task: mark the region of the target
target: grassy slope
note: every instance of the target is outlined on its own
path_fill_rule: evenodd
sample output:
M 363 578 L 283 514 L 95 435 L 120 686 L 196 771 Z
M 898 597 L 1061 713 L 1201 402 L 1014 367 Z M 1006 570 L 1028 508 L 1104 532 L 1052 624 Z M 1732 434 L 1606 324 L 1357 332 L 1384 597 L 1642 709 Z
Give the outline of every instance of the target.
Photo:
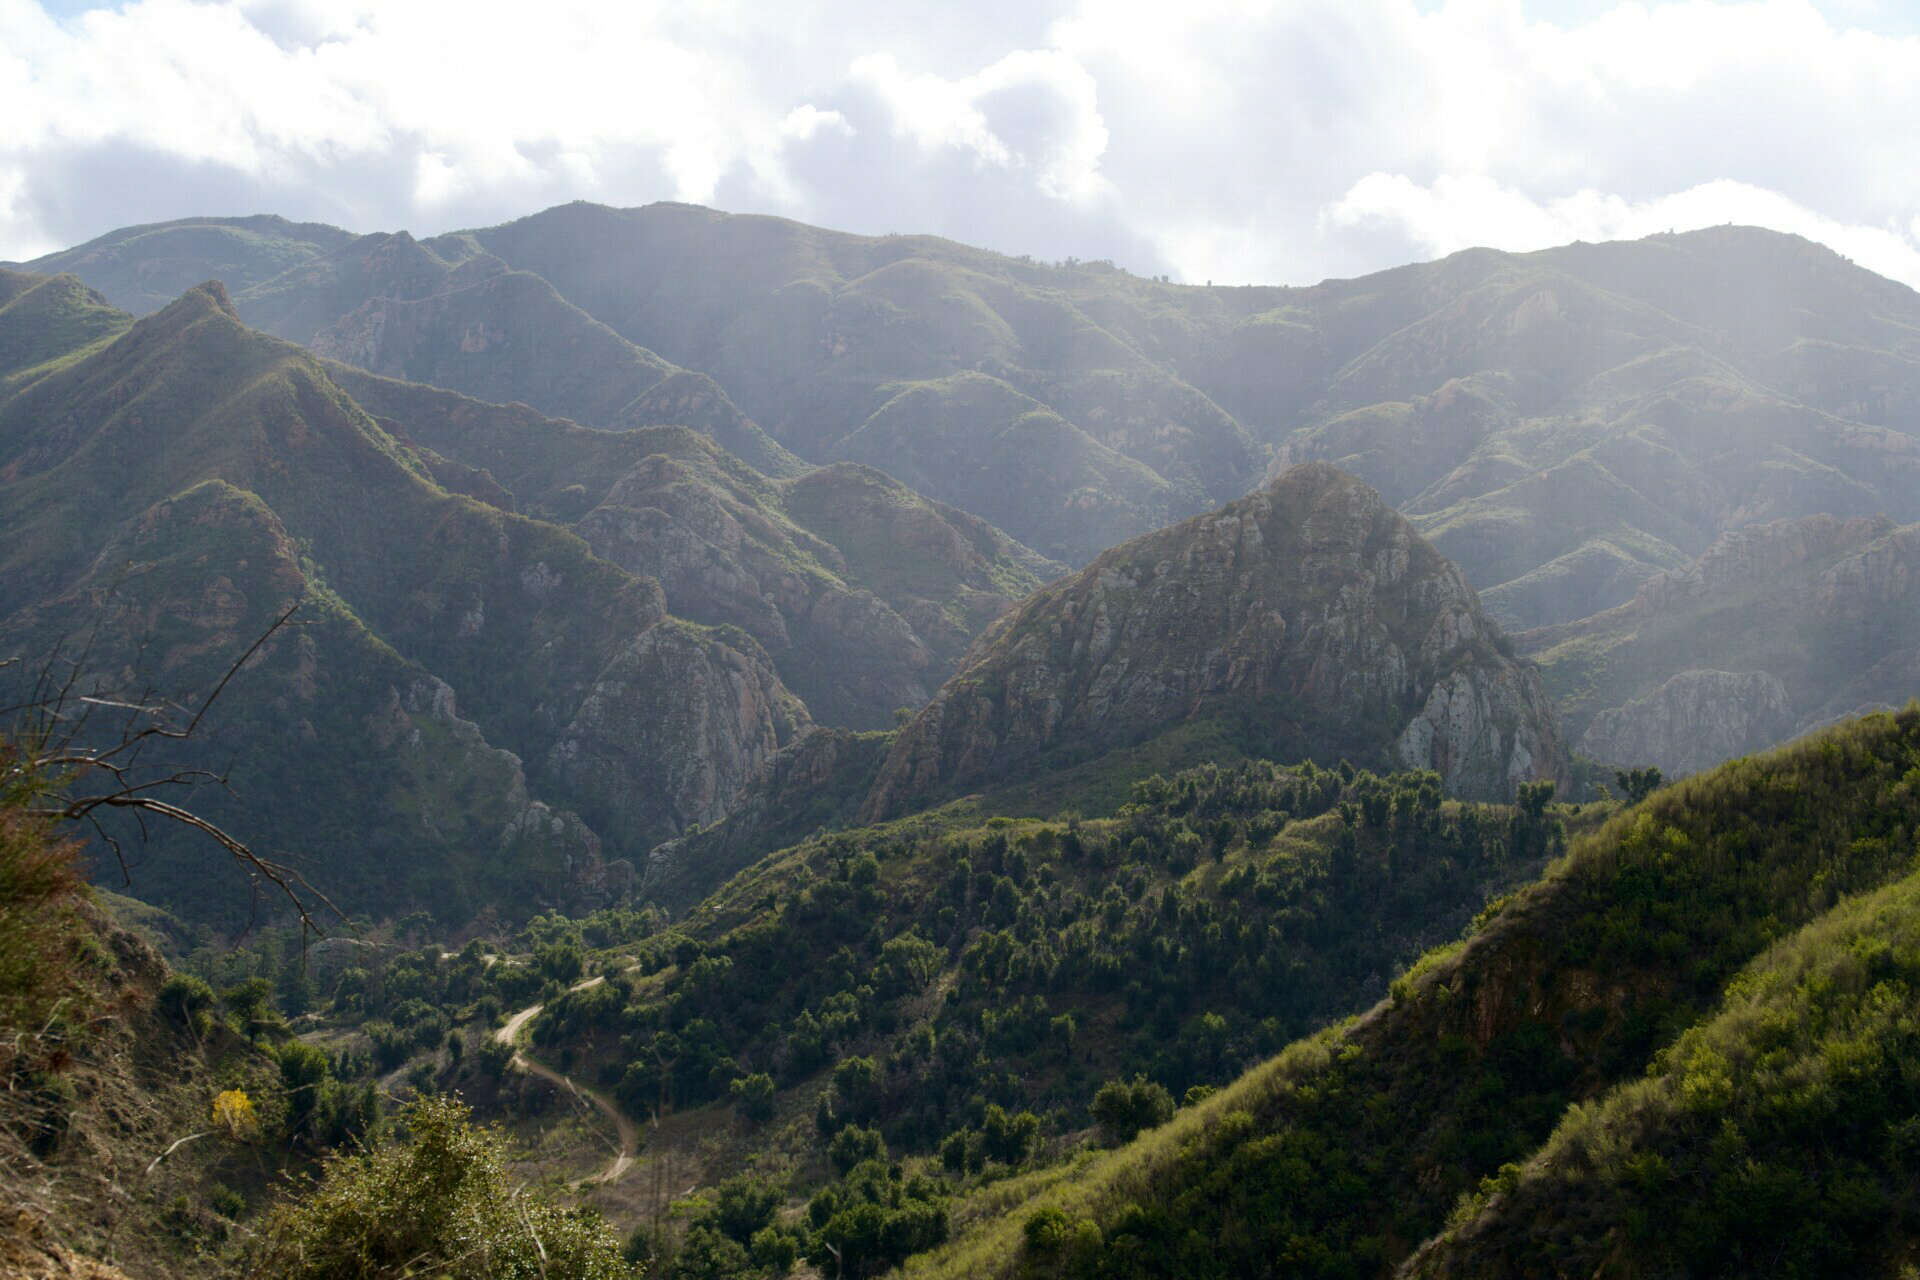
M 1024 542 L 1070 563 L 1083 564 L 1104 548 L 1157 527 L 1205 505 L 1199 494 L 1174 486 L 1146 466 L 1113 451 L 1036 400 L 982 373 L 907 384 L 889 397 L 860 427 L 833 446 L 832 456 L 876 466 L 921 491 L 1003 526 Z
M 1657 1274 L 1793 1277 L 1907 1274 L 1920 1250 L 1920 1206 L 1914 1176 L 1920 1089 L 1913 1070 L 1920 1044 L 1920 877 L 1909 876 L 1879 891 L 1853 897 L 1767 950 L 1729 983 L 1719 1008 L 1655 1058 L 1644 1079 L 1619 1085 L 1597 1101 L 1571 1109 L 1533 1158 L 1498 1175 L 1456 1210 L 1453 1220 L 1407 1270 L 1411 1276 L 1484 1278 L 1578 1274 L 1605 1278 Z
M 851 237 L 768 218 L 732 218 L 680 205 L 624 211 L 572 204 L 465 237 L 512 264 L 541 274 L 577 304 L 633 341 L 711 374 L 800 453 L 817 457 L 877 409 L 897 385 L 977 370 L 1001 377 L 1109 446 L 1216 500 L 1237 495 L 1260 463 L 1239 423 L 1140 348 L 1154 308 L 1173 291 L 1110 270 L 1063 273 L 926 237 Z M 1125 297 L 1121 313 L 1095 319 L 1103 301 Z
M 217 279 L 237 292 L 350 242 L 352 234 L 331 226 L 293 222 L 271 215 L 239 218 L 192 218 L 120 229 L 76 247 L 23 264 L 24 269 L 42 274 L 76 273 L 93 285 L 115 306 L 138 316 L 160 309 L 183 292 L 208 279 Z
M 1847 894 L 1875 889 L 1906 872 L 1920 798 L 1900 782 L 1920 759 L 1920 709 L 1858 721 L 1792 747 L 1733 763 L 1668 790 L 1581 839 L 1543 881 L 1510 899 L 1464 946 L 1435 952 L 1396 984 L 1392 997 L 1366 1016 L 1295 1046 L 1163 1129 L 1067 1175 L 1043 1178 L 1024 1204 L 1004 1192 L 983 1208 L 978 1226 L 910 1271 L 926 1275 L 1018 1275 L 1023 1224 L 1031 1210 L 1047 1206 L 1098 1225 L 1088 1263 L 1112 1275 L 1380 1274 L 1442 1225 L 1456 1197 L 1547 1139 L 1566 1108 L 1644 1072 L 1658 1046 L 1717 1007 L 1727 982 L 1772 941 L 1812 921 Z
M 37 367 L 73 354 L 119 335 L 131 322 L 73 275 L 43 277 L 0 270 L 0 352 L 6 353 L 0 367 L 0 386 L 30 378 Z

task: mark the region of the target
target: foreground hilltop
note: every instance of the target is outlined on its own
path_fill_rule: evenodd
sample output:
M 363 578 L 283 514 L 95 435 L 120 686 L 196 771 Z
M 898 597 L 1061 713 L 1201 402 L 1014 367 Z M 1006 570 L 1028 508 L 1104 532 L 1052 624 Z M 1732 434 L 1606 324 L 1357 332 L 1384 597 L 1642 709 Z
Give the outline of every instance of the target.
M 908 1276 L 1599 1276 L 1898 1276 L 1910 1273 L 1920 1242 L 1914 1227 L 1915 995 L 1920 974 L 1911 847 L 1920 805 L 1910 774 L 1920 751 L 1920 706 L 1840 725 L 1798 744 L 1727 764 L 1661 792 L 1578 839 L 1538 882 L 1489 906 L 1463 941 L 1429 952 L 1373 1010 L 1304 1040 L 1119 1151 L 992 1188 L 958 1210 L 955 1242 L 906 1266 Z
M 1007 778 L 1011 772 L 1080 761 L 1199 721 L 1219 720 L 1248 751 L 1285 759 L 1346 757 L 1387 767 L 1436 770 L 1451 792 L 1506 797 L 1520 782 L 1563 777 L 1566 760 L 1539 679 L 1484 616 L 1463 575 L 1366 486 L 1323 463 L 1293 469 L 1259 494 L 1113 548 L 1080 573 L 1029 596 L 985 635 L 937 697 L 901 731 L 867 802 L 866 816 L 880 818 L 917 800 Z

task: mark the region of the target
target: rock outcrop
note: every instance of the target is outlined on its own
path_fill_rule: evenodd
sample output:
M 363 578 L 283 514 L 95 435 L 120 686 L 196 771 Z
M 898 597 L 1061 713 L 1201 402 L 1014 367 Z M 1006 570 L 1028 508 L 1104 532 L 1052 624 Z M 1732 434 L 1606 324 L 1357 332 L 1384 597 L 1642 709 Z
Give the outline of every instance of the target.
M 1452 791 L 1474 795 L 1507 795 L 1519 781 L 1560 776 L 1564 757 L 1536 673 L 1511 657 L 1458 569 L 1427 544 L 1375 491 L 1322 462 L 1295 468 L 1259 494 L 1111 549 L 1080 573 L 1031 596 L 985 635 L 933 702 L 902 730 L 863 810 L 871 819 L 1071 753 L 1079 759 L 1142 741 L 1184 722 L 1220 716 L 1252 747 L 1284 757 L 1350 758 L 1373 765 L 1436 769 Z
M 1598 760 L 1623 765 L 1655 765 L 1670 777 L 1698 772 L 1719 762 L 1775 744 L 1792 726 L 1791 702 L 1785 685 L 1771 673 L 1689 670 L 1678 673 L 1651 693 L 1596 715 L 1579 742 L 1579 751 Z
M 1795 521 L 1783 520 L 1753 525 L 1721 535 L 1704 553 L 1684 567 L 1650 578 L 1637 592 L 1632 606 L 1641 613 L 1678 608 L 1751 585 L 1774 582 L 1800 566 L 1828 561 L 1895 531 L 1892 520 L 1863 518 L 1844 519 L 1822 514 Z
M 676 912 L 690 907 L 761 856 L 801 841 L 821 828 L 840 825 L 850 819 L 884 759 L 890 735 L 877 732 L 859 733 L 836 729 L 817 729 L 769 757 L 723 822 L 658 845 L 647 855 L 643 887 L 647 899 Z
M 668 620 L 637 636 L 604 670 L 547 756 L 545 776 L 576 802 L 596 827 L 615 839 L 650 843 L 646 837 L 719 821 L 766 759 L 810 725 L 803 705 L 784 688 L 763 650 L 748 637 Z

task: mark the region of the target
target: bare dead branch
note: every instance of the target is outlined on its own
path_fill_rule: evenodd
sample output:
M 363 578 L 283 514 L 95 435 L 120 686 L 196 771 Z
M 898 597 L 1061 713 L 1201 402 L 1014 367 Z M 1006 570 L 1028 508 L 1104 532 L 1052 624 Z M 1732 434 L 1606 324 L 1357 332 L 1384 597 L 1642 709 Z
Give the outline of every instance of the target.
M 148 814 L 201 833 L 219 845 L 247 874 L 251 914 L 257 914 L 263 882 L 285 899 L 301 921 L 303 938 L 326 935 L 309 902 L 319 905 L 341 922 L 347 917 L 294 867 L 268 859 L 212 821 L 152 793 L 167 789 L 212 783 L 232 793 L 227 774 L 191 767 L 154 774 L 140 767 L 143 753 L 156 742 L 190 740 L 236 675 L 293 617 L 301 605 L 295 600 L 229 666 L 183 724 L 176 719 L 187 711 L 179 702 L 157 696 L 150 684 L 135 695 L 80 689 L 98 632 L 97 618 L 78 659 L 50 658 L 36 673 L 29 698 L 5 711 L 17 720 L 11 734 L 18 751 L 0 761 L 0 782 L 24 789 L 32 810 L 55 820 L 86 823 L 110 849 L 127 884 L 132 880 L 123 846 L 101 820 L 102 813 L 121 812 L 132 818 L 146 839 Z M 88 742 L 96 715 L 121 715 L 119 730 L 100 746 Z

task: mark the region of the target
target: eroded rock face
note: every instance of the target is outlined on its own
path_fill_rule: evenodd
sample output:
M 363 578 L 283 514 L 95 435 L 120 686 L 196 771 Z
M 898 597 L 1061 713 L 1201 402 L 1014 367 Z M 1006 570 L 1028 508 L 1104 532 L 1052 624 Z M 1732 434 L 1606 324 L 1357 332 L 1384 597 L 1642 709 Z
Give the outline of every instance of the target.
M 752 494 L 727 490 L 720 478 L 696 473 L 677 459 L 657 455 L 641 461 L 576 528 L 598 554 L 629 570 L 659 578 L 674 609 L 685 616 L 740 626 L 772 654 L 801 695 L 826 719 L 877 723 L 897 705 L 922 705 L 937 682 L 932 655 L 911 626 L 873 593 L 852 588 L 819 567 L 839 560 L 836 550 L 757 507 Z
M 1691 670 L 1676 674 L 1650 694 L 1597 714 L 1581 739 L 1578 749 L 1597 760 L 1626 765 L 1655 765 L 1670 776 L 1689 774 L 1775 743 L 1792 727 L 1790 694 L 1782 681 L 1770 673 Z
M 1322 462 L 1293 469 L 1268 489 L 1217 511 L 1115 547 L 1077 575 L 1033 595 L 987 633 L 934 701 L 903 730 L 867 802 L 867 817 L 896 813 L 915 801 L 991 778 L 1061 746 L 1083 751 L 1133 744 L 1188 719 L 1225 715 L 1275 753 L 1438 770 L 1453 790 L 1476 795 L 1505 795 L 1518 780 L 1560 776 L 1563 760 L 1547 701 L 1531 668 L 1506 656 L 1464 578 L 1372 490 Z
M 677 912 L 692 905 L 763 855 L 803 839 L 822 826 L 841 824 L 849 819 L 884 758 L 888 737 L 879 733 L 856 733 L 838 729 L 817 729 L 770 756 L 722 824 L 657 845 L 648 855 L 644 873 L 644 891 L 650 900 Z
M 404 690 L 388 691 L 398 733 L 392 747 L 402 755 L 419 760 L 423 769 L 498 779 L 489 798 L 488 814 L 478 814 L 468 797 L 418 790 L 417 821 L 441 841 L 490 816 L 497 824 L 497 856 L 539 880 L 537 891 L 547 903 L 574 906 L 596 896 L 595 888 L 604 878 L 600 839 L 577 815 L 530 797 L 521 760 L 513 753 L 490 745 L 476 724 L 459 716 L 454 691 L 442 680 L 423 674 L 410 681 Z M 437 743 L 429 761 L 426 739 L 429 726 Z M 473 835 L 487 834 L 483 825 Z
M 695 824 L 709 824 L 722 818 L 767 757 L 809 726 L 805 709 L 781 684 L 764 652 L 745 635 L 717 633 L 670 620 L 641 633 L 607 665 L 548 755 L 545 775 L 576 800 L 595 826 L 623 845 L 646 848 Z

